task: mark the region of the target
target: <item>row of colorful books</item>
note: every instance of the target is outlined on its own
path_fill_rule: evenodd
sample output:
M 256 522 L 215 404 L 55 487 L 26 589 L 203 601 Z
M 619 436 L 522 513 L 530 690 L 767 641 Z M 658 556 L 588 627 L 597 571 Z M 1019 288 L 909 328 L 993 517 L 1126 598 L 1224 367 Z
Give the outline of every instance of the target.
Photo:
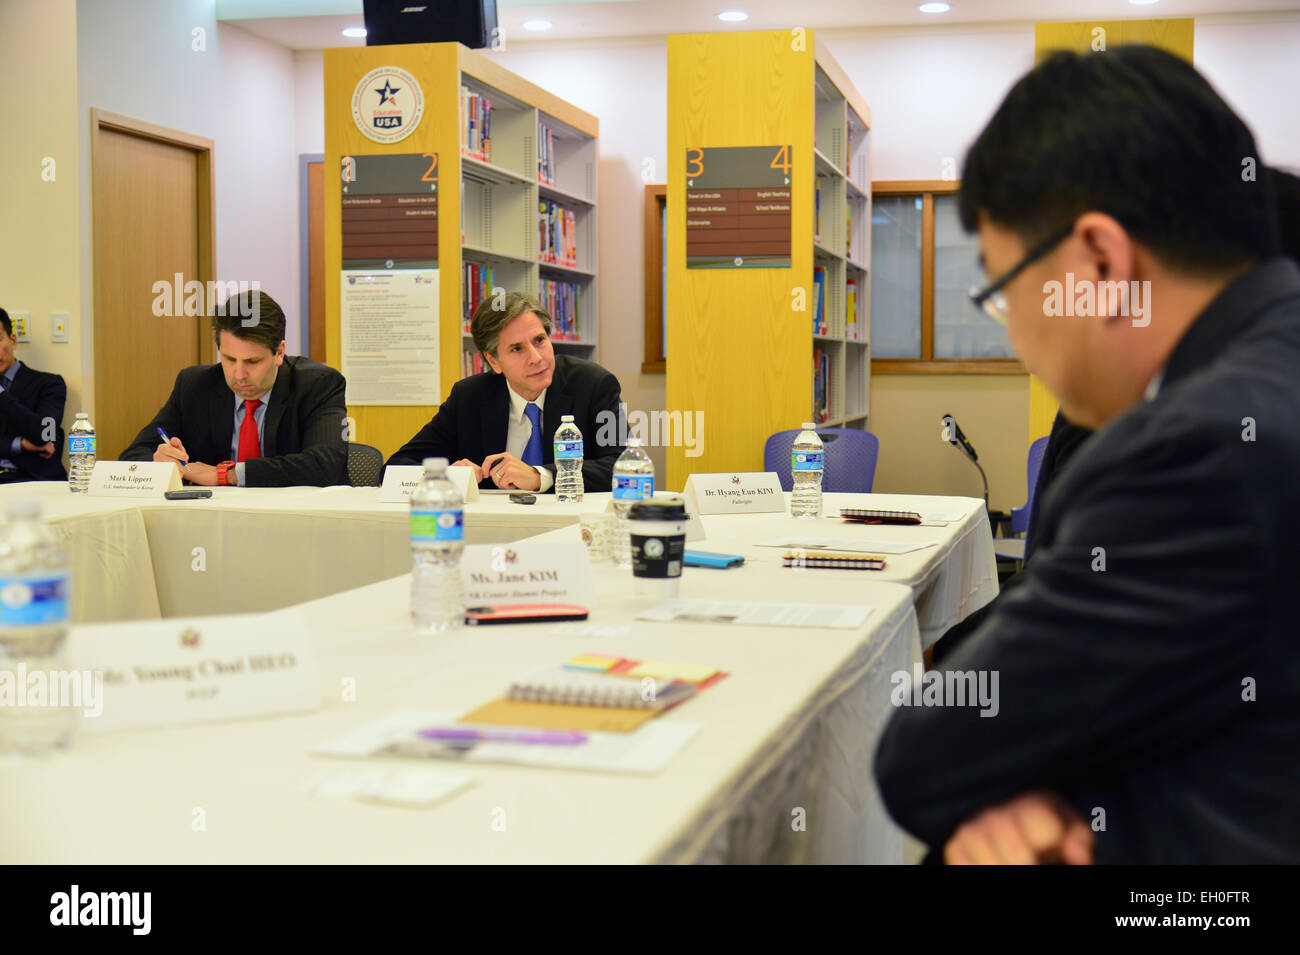
M 486 162 L 491 162 L 491 152 L 490 119 L 492 106 L 489 99 L 474 92 L 462 85 L 460 89 L 461 144 L 463 152 Z
M 818 423 L 823 423 L 829 420 L 829 397 L 831 393 L 831 357 L 829 352 L 819 348 L 814 348 L 813 355 L 814 388 L 813 403 L 813 420 Z
M 472 348 L 466 348 L 462 353 L 462 377 L 467 377 L 487 370 L 487 366 L 481 353 Z
M 552 186 L 556 184 L 556 172 L 553 130 L 543 122 L 539 122 L 538 133 L 538 179 L 540 183 Z
M 470 319 L 478 305 L 491 294 L 495 284 L 493 267 L 465 261 L 462 266 L 462 301 L 465 305 L 462 327 L 463 334 L 470 334 Z
M 539 261 L 550 264 L 557 264 L 577 267 L 576 247 L 576 215 L 572 210 L 566 209 L 553 200 L 541 199 L 539 203 Z
M 823 267 L 814 267 L 813 322 L 813 334 L 829 335 L 825 301 L 826 271 Z
M 539 301 L 552 317 L 552 339 L 573 341 L 582 340 L 582 331 L 580 317 L 580 287 L 574 282 L 541 278 L 539 282 Z

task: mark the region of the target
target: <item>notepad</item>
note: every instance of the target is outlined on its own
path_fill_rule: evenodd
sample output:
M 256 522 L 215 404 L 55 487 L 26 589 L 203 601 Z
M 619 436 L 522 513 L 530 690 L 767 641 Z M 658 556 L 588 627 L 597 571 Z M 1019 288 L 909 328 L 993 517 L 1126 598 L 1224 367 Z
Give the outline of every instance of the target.
M 661 710 L 684 700 L 696 692 L 695 686 L 670 678 L 662 679 L 647 675 L 637 678 L 553 666 L 536 670 L 513 682 L 507 690 L 506 698 L 538 703 Z

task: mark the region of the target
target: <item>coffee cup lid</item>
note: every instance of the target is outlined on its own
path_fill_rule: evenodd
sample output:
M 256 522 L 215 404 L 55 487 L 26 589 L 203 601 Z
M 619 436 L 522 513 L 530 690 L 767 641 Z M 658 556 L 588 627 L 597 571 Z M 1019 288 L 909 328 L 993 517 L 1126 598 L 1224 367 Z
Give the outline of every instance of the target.
M 662 521 L 666 522 L 681 521 L 687 519 L 684 499 L 655 499 L 635 502 L 631 505 L 628 515 L 629 520 Z

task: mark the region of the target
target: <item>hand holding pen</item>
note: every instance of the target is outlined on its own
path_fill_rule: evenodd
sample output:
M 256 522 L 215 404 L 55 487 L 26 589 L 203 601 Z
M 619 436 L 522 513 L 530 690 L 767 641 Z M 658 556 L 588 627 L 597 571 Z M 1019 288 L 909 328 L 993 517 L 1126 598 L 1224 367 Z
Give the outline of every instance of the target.
M 189 456 L 180 439 L 168 436 L 166 432 L 160 427 L 155 428 L 163 443 L 158 446 L 153 455 L 153 460 L 157 462 L 174 462 L 180 467 L 182 471 L 188 468 Z

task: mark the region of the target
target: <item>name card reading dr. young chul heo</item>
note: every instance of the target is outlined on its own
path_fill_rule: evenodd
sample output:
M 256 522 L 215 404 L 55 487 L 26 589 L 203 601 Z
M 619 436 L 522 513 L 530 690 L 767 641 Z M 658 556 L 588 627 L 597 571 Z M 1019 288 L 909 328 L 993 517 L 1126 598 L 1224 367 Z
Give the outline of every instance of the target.
M 96 706 L 86 710 L 82 728 L 88 732 L 228 719 L 314 710 L 321 706 L 321 695 L 304 622 L 298 610 L 287 610 L 274 613 L 73 626 L 68 637 L 68 663 L 73 672 L 91 673 L 98 688 Z
M 695 474 L 688 477 L 684 493 L 700 514 L 782 513 L 786 506 L 778 475 L 773 472 L 743 472 L 741 473 Z
M 169 462 L 96 461 L 88 489 L 89 496 L 151 497 L 160 499 L 167 491 L 178 491 L 183 489 L 181 473 L 177 465 Z
M 541 545 L 521 541 L 507 544 L 477 545 L 465 546 L 461 561 L 461 573 L 466 606 L 523 603 L 569 603 L 592 607 L 593 591 L 589 562 L 585 545 L 580 542 L 560 542 Z
M 423 479 L 423 467 L 415 465 L 388 466 L 385 471 L 379 499 L 381 503 L 407 503 L 412 491 Z M 477 483 L 474 481 L 472 469 L 464 466 L 451 466 L 446 469 L 446 476 L 456 489 L 466 504 L 475 501 L 479 498 Z

